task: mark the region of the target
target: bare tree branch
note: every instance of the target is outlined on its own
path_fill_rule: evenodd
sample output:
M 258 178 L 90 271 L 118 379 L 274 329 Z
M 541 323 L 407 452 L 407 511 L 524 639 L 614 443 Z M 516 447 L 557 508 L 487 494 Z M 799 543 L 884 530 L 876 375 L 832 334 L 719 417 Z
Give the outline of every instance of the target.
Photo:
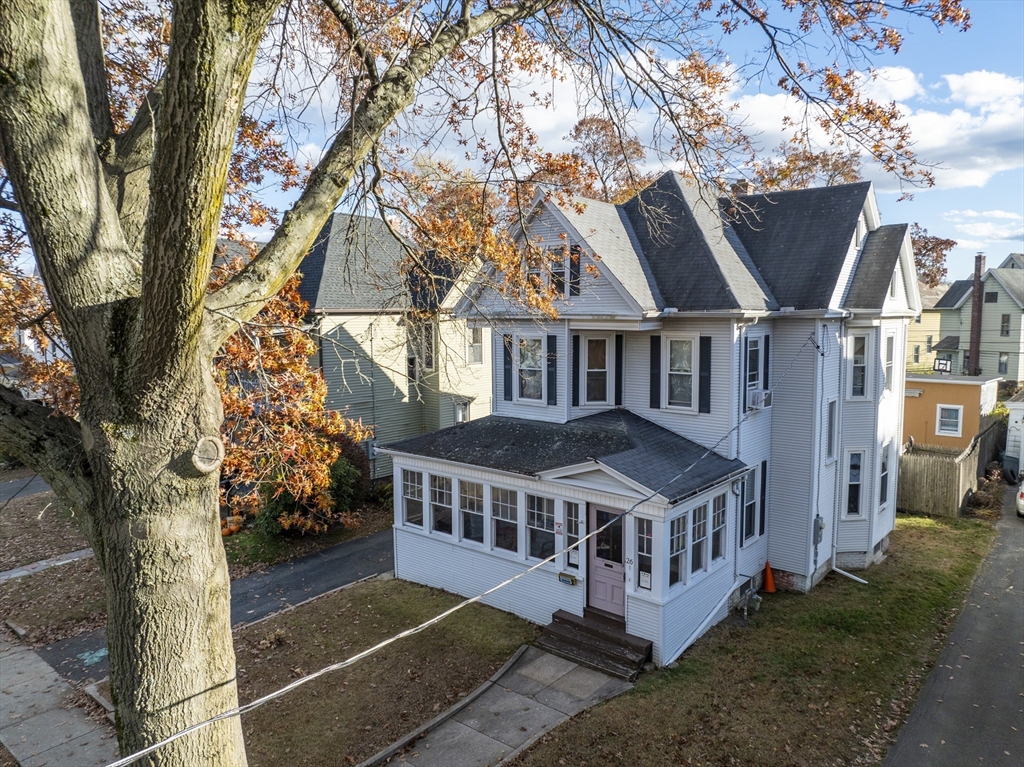
M 353 50 L 360 58 L 371 83 L 379 83 L 379 76 L 375 59 L 373 53 L 367 48 L 357 27 L 355 19 L 343 8 L 339 0 L 323 0 L 344 30 L 349 40 Z

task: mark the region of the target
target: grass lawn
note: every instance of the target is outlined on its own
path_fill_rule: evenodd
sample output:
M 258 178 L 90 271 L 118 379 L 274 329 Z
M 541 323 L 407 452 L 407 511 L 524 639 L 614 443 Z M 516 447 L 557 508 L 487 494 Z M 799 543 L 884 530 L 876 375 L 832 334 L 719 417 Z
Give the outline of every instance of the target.
M 8 570 L 54 556 L 85 548 L 89 545 L 76 520 L 57 500 L 54 492 L 44 492 L 26 496 L 18 496 L 8 502 L 0 512 L 0 571 Z
M 472 605 L 420 634 L 404 639 L 354 666 L 319 679 L 243 717 L 249 763 L 253 767 L 285 765 L 320 765 L 333 767 L 361 762 L 474 690 L 497 670 L 521 644 L 533 642 L 540 629 L 511 615 L 480 605 Z M 350 656 L 402 630 L 413 626 L 458 603 L 458 596 L 399 581 L 372 581 L 325 597 L 293 611 L 235 633 L 241 702 L 249 701 L 289 683 L 297 677 Z
M 877 763 L 903 724 L 923 679 L 941 647 L 943 637 L 959 613 L 968 588 L 995 534 L 988 524 L 970 520 L 939 520 L 901 516 L 893 533 L 887 561 L 861 574 L 871 583 L 867 587 L 832 573 L 808 595 L 780 593 L 765 596 L 761 609 L 746 627 L 732 621 L 719 624 L 689 650 L 675 669 L 644 675 L 634 690 L 565 723 L 513 763 L 518 767 L 637 765 L 763 765 L 772 767 L 867 764 Z

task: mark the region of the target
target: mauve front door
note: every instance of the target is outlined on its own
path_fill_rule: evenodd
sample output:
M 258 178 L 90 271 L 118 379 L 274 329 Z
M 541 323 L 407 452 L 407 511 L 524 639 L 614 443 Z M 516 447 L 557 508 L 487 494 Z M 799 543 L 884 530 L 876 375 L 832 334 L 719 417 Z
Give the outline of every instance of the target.
M 588 600 L 589 606 L 617 616 L 624 616 L 624 536 L 622 512 L 589 505 L 589 529 L 595 530 L 611 524 L 592 538 L 589 546 L 588 591 Z

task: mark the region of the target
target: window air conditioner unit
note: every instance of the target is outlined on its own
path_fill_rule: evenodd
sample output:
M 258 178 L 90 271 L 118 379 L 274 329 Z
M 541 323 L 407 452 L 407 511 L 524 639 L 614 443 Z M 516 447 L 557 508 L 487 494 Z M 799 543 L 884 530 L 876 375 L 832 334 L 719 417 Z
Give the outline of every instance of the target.
M 747 408 L 751 410 L 759 410 L 771 406 L 772 400 L 772 394 L 770 390 L 763 390 L 757 389 L 747 391 Z

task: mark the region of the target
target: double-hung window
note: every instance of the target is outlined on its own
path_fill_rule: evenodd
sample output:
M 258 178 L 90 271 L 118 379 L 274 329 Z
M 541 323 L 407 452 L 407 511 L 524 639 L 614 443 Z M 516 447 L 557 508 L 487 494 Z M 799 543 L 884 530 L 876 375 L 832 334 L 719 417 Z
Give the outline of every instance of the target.
M 580 547 L 576 545 L 584 533 L 579 504 L 574 502 L 565 502 L 566 528 L 566 536 L 565 545 L 567 550 L 566 567 L 578 568 L 580 559 Z
M 650 590 L 652 581 L 653 526 L 653 520 L 637 517 L 636 522 L 638 588 Z
M 850 397 L 865 397 L 868 393 L 868 335 L 855 335 L 850 338 L 851 365 L 850 384 Z
M 768 357 L 769 341 L 768 336 L 756 335 L 748 335 L 746 339 L 745 390 L 743 395 L 746 399 L 746 407 L 758 409 L 771 406 L 771 395 L 768 391 L 770 387 L 769 380 L 769 361 Z
M 723 493 L 713 499 L 712 506 L 711 558 L 713 562 L 725 557 L 726 549 L 726 521 L 727 495 Z
M 452 481 L 450 477 L 430 475 L 430 493 L 432 522 L 431 526 L 433 531 L 448 534 L 452 534 Z
M 881 509 L 887 503 L 889 491 L 889 462 L 891 443 L 884 445 L 881 458 L 881 465 L 879 481 L 880 482 L 879 495 L 879 508 Z
M 755 486 L 756 473 L 752 470 L 743 478 L 741 495 L 742 503 L 742 521 L 743 525 L 742 534 L 743 543 L 756 536 L 757 531 L 757 502 Z
M 915 345 L 913 348 L 913 362 L 916 364 L 920 363 L 920 345 Z
M 960 437 L 962 433 L 962 418 L 963 406 L 949 405 L 938 404 L 936 410 L 936 435 L 951 437 Z
M 403 517 L 405 524 L 423 527 L 423 474 L 419 472 L 403 469 L 402 489 L 403 505 Z
M 890 334 L 885 337 L 885 352 L 884 369 L 885 389 L 890 392 L 893 392 L 894 382 L 894 360 L 895 336 Z
M 518 491 L 492 487 L 492 514 L 493 524 L 492 539 L 494 547 L 513 552 L 518 552 Z
M 687 516 L 683 515 L 670 521 L 669 578 L 669 586 L 673 585 L 683 580 L 685 573 L 685 560 Z
M 460 481 L 459 485 L 460 491 L 460 501 L 459 501 L 461 520 L 462 538 L 482 544 L 484 539 L 484 489 L 482 484 Z
M 542 402 L 544 398 L 544 364 L 543 341 L 541 337 L 523 337 L 518 340 L 517 349 L 517 395 L 519 400 L 538 401 Z
M 1002 314 L 1000 322 L 1000 336 L 1004 337 L 1008 337 L 1010 334 L 1010 321 L 1011 315 L 1007 314 Z
M 527 521 L 527 550 L 530 557 L 538 559 L 546 559 L 554 554 L 555 546 L 554 521 L 554 499 L 526 494 Z
M 929 334 L 926 338 L 926 352 L 930 354 L 933 350 L 933 336 Z
M 483 329 L 479 327 L 472 327 L 468 329 L 467 342 L 467 364 L 474 365 L 483 363 Z
M 998 358 L 998 375 L 1008 375 L 1008 364 L 1009 354 L 1006 352 L 1000 352 Z
M 707 563 L 708 504 L 704 503 L 691 511 L 692 518 L 691 561 L 691 573 L 695 573 L 705 568 Z
M 694 353 L 695 343 L 693 338 L 668 338 L 667 343 L 668 358 L 667 373 L 667 406 L 674 407 L 693 409 L 695 399 L 694 372 Z
M 559 296 L 564 296 L 566 292 L 566 253 L 565 248 L 550 251 L 548 255 L 551 280 L 551 286 L 554 293 Z
M 608 339 L 587 337 L 585 349 L 585 404 L 606 404 L 609 400 L 608 391 L 610 378 L 609 371 Z
M 856 517 L 861 516 L 861 500 L 862 468 L 864 453 L 860 451 L 850 451 L 848 455 L 846 512 L 847 516 Z

